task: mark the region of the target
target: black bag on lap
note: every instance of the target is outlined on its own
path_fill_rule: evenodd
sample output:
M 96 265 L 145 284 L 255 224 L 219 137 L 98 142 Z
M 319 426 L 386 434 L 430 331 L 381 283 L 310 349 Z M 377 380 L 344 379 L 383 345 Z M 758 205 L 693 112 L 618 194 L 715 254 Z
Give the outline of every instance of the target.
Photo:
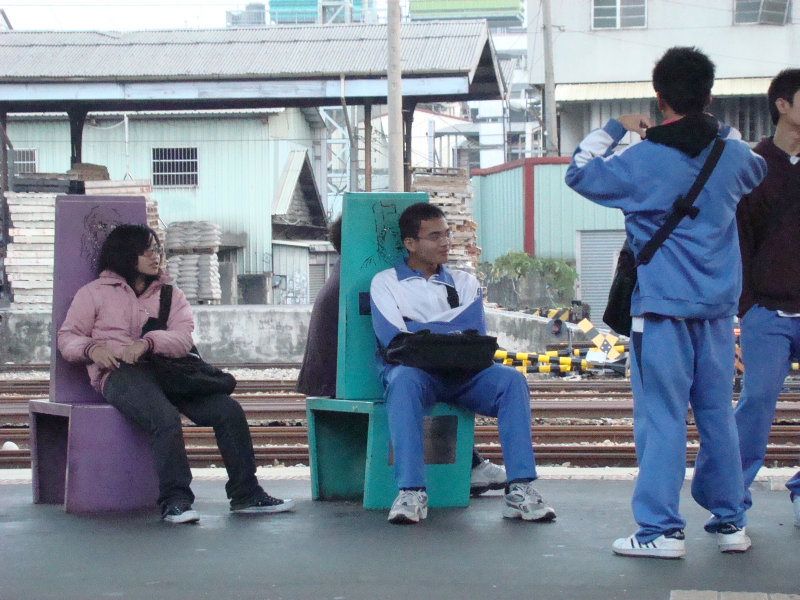
M 192 346 L 189 353 L 183 357 L 175 358 L 149 352 L 140 358 L 139 363 L 154 373 L 162 389 L 167 396 L 181 396 L 186 397 L 219 393 L 231 394 L 234 390 L 237 382 L 233 375 L 205 362 L 200 356 L 196 348 Z M 159 313 L 158 318 L 149 318 L 143 327 L 142 334 L 155 330 L 164 330 L 169 316 L 173 289 L 171 285 L 165 285 L 161 287 Z
M 395 336 L 386 348 L 381 348 L 381 354 L 386 363 L 419 368 L 438 375 L 453 375 L 462 376 L 474 374 L 494 364 L 494 355 L 498 347 L 496 337 L 481 335 L 474 328 L 461 333 L 437 334 L 425 329 L 414 333 L 402 332 Z M 458 295 L 454 288 L 446 285 L 448 303 L 452 309 L 460 305 Z
M 496 337 L 479 335 L 475 329 L 456 334 L 441 334 L 433 333 L 426 329 L 415 333 L 401 333 L 394 337 L 388 347 L 383 350 L 383 359 L 390 364 L 399 364 L 419 368 L 438 375 L 476 373 L 494 364 L 494 355 L 498 347 Z

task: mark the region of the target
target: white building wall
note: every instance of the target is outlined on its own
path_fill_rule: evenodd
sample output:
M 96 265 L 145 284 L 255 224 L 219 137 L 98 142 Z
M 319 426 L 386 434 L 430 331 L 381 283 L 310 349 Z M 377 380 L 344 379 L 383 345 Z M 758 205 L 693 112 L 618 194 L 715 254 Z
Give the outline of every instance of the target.
M 800 63 L 800 2 L 791 2 L 789 23 L 782 26 L 759 25 L 733 25 L 733 0 L 693 0 L 689 2 L 677 2 L 670 0 L 647 0 L 647 27 L 640 28 L 591 30 L 592 0 L 551 0 L 553 32 L 554 69 L 556 83 L 573 83 L 650 81 L 653 65 L 665 50 L 673 46 L 695 46 L 709 55 L 716 65 L 716 78 L 773 77 L 779 70 Z M 534 82 L 543 85 L 544 73 L 541 0 L 533 0 L 532 27 L 535 33 L 533 68 Z

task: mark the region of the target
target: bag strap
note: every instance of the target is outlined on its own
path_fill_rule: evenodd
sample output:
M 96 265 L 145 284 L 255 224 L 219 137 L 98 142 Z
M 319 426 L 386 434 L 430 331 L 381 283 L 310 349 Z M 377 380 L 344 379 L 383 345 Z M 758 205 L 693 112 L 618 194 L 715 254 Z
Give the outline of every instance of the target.
M 459 306 L 459 297 L 456 290 L 454 286 L 447 285 L 445 284 L 446 289 L 447 293 L 447 297 L 448 303 L 451 308 L 455 308 Z
M 674 230 L 682 219 L 687 215 L 693 220 L 699 213 L 699 209 L 693 205 L 696 199 L 708 180 L 716 165 L 725 147 L 725 142 L 721 138 L 716 137 L 712 148 L 699 174 L 686 196 L 679 196 L 673 205 L 672 210 L 665 222 L 656 232 L 650 240 L 645 244 L 637 257 L 635 267 L 648 264 L 657 250 Z
M 162 285 L 160 292 L 160 297 L 158 319 L 166 327 L 170 312 L 173 288 L 171 285 Z

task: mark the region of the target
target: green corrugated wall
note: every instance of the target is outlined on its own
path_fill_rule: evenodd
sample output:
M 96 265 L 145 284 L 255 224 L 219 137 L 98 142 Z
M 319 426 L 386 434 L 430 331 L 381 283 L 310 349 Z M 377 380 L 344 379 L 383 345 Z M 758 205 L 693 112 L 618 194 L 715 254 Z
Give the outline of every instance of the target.
M 158 203 L 160 216 L 166 225 L 173 221 L 208 220 L 219 224 L 224 231 L 248 234 L 248 247 L 238 255 L 238 273 L 260 273 L 271 270 L 271 203 L 285 162 L 291 150 L 312 147 L 310 130 L 298 111 L 290 109 L 283 112 L 243 117 L 185 118 L 130 117 L 129 138 L 130 174 L 133 179 L 151 179 L 152 147 L 198 147 L 198 187 L 153 188 L 152 196 Z M 69 127 L 65 116 L 63 121 L 47 120 L 9 120 L 9 135 L 16 148 L 37 148 L 40 172 L 64 172 L 69 169 Z M 83 137 L 83 161 L 107 166 L 112 179 L 119 180 L 126 176 L 125 134 L 121 116 L 86 121 Z M 324 182 L 318 182 L 319 189 L 324 189 Z
M 568 164 L 533 164 L 528 162 L 525 166 L 521 165 L 494 173 L 473 176 L 472 180 L 475 193 L 475 219 L 478 223 L 478 244 L 482 247 L 481 262 L 492 262 L 498 257 L 510 251 L 523 251 L 525 226 L 524 213 L 524 169 L 534 168 L 534 247 L 536 256 L 576 261 L 576 232 L 580 230 L 618 230 L 624 228 L 624 220 L 620 211 L 599 206 L 583 198 L 568 188 L 563 180 Z

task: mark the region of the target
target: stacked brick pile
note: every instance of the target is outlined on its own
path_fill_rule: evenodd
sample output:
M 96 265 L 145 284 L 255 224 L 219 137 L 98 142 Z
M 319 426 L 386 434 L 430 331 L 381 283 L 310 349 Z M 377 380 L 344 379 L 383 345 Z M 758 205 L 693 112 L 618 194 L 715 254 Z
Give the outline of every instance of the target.
M 8 192 L 6 195 L 10 216 L 9 236 L 12 241 L 8 244 L 5 265 L 8 280 L 10 284 L 15 309 L 36 311 L 49 310 L 52 303 L 54 246 L 55 194 L 41 193 L 18 193 Z
M 435 168 L 429 169 L 415 168 L 412 175 L 411 192 L 427 192 L 431 203 L 440 207 L 445 213 L 448 223 L 454 234 L 450 249 L 448 266 L 475 274 L 478 264 L 481 251 L 477 244 L 477 224 L 474 220 L 472 185 L 465 170 L 452 168 Z

